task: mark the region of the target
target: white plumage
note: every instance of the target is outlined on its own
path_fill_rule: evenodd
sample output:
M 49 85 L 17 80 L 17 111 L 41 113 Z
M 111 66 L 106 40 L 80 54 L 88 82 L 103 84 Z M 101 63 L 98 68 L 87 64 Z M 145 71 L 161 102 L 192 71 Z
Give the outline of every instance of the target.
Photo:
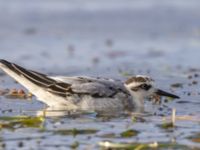
M 80 77 L 61 77 L 63 76 L 52 77 L 33 71 L 26 69 L 13 63 L 11 63 L 5 60 L 0 60 L 0 68 L 26 88 L 32 93 L 41 101 L 48 105 L 51 109 L 78 110 L 90 111 L 103 112 L 115 111 L 117 112 L 126 110 L 131 111 L 135 108 L 143 108 L 144 99 L 150 97 L 155 94 L 173 97 L 174 98 L 179 98 L 178 96 L 165 92 L 154 87 L 154 81 L 150 77 L 144 76 L 137 76 L 129 78 L 125 83 L 111 79 L 102 78 Z

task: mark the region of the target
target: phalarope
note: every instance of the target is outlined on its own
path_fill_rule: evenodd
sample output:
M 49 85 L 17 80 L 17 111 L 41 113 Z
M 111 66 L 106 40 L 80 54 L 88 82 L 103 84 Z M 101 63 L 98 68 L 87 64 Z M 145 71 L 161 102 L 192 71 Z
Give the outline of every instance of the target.
M 156 88 L 154 84 L 154 80 L 147 76 L 139 75 L 131 77 L 127 81 L 123 82 L 117 80 L 103 78 L 81 77 L 64 77 L 60 76 L 54 77 L 49 76 L 34 71 L 28 70 L 20 66 L 5 60 L 0 60 L 0 68 L 10 76 L 26 88 L 33 94 L 41 101 L 48 105 L 50 109 L 54 110 L 58 109 L 71 110 L 96 111 L 96 112 L 109 111 L 121 111 L 126 110 L 130 111 L 135 109 L 133 108 L 138 108 L 143 107 L 144 103 L 144 99 L 148 98 L 154 95 L 166 96 L 174 98 L 180 98 L 175 95 Z

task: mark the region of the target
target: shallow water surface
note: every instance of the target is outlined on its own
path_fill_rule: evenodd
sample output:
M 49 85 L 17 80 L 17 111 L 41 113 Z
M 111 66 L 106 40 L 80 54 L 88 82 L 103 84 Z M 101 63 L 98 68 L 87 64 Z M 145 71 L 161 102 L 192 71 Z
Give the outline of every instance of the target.
M 60 75 L 73 76 L 84 75 L 110 77 L 117 79 L 125 80 L 129 75 L 142 74 L 150 75 L 156 82 L 157 86 L 165 90 L 173 92 L 180 96 L 180 99 L 173 100 L 163 98 L 161 105 L 145 102 L 145 113 L 130 116 L 106 117 L 97 117 L 95 113 L 60 117 L 34 117 L 37 111 L 42 110 L 45 106 L 34 98 L 30 99 L 12 99 L 4 96 L 0 96 L 0 148 L 5 149 L 100 149 L 106 145 L 117 146 L 115 145 L 125 143 L 125 148 L 130 147 L 126 145 L 128 143 L 135 148 L 148 148 L 149 144 L 158 143 L 159 149 L 185 149 L 200 148 L 200 93 L 199 89 L 200 77 L 200 69 L 199 65 L 200 51 L 199 36 L 200 23 L 199 16 L 200 18 L 199 2 L 195 0 L 185 1 L 174 0 L 173 2 L 153 0 L 145 1 L 146 0 L 134 1 L 124 0 L 123 3 L 119 0 L 117 4 L 114 0 L 106 1 L 102 1 L 78 0 L 74 3 L 70 1 L 62 1 L 56 2 L 47 0 L 43 1 L 29 2 L 25 0 L 9 1 L 7 2 L 0 0 L 0 45 L 0 57 L 19 64 L 28 68 L 52 75 Z M 11 89 L 22 89 L 23 87 L 15 82 L 1 71 L 0 74 L 0 90 Z M 171 120 L 172 108 L 176 108 L 176 121 L 174 126 L 168 124 Z M 104 141 L 111 141 L 107 145 Z M 27 119 L 26 116 L 33 116 Z

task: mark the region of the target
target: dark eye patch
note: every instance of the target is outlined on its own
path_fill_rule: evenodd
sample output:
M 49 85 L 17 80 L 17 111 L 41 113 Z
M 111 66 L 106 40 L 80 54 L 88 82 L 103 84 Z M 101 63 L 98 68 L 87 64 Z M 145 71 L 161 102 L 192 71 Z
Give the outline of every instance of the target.
M 147 91 L 153 86 L 147 84 L 143 84 L 139 86 L 139 88 Z
M 147 84 L 143 84 L 141 85 L 140 85 L 136 87 L 132 87 L 131 90 L 136 92 L 137 91 L 141 89 L 146 90 L 144 91 L 148 91 L 152 86 Z

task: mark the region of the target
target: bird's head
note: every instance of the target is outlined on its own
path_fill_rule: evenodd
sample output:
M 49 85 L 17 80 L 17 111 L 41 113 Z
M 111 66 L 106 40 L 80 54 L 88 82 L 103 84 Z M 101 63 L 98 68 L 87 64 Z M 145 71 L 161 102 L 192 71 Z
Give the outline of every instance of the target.
M 159 96 L 165 96 L 173 98 L 178 98 L 180 97 L 173 94 L 166 92 L 160 89 L 155 86 L 154 81 L 153 79 L 147 76 L 142 75 L 138 75 L 133 77 L 132 77 L 128 79 L 125 83 L 125 87 L 126 87 L 133 97 L 134 98 L 134 102 L 138 104 L 139 105 L 143 105 L 143 103 L 144 99 L 151 98 L 151 97 L 156 95 Z

